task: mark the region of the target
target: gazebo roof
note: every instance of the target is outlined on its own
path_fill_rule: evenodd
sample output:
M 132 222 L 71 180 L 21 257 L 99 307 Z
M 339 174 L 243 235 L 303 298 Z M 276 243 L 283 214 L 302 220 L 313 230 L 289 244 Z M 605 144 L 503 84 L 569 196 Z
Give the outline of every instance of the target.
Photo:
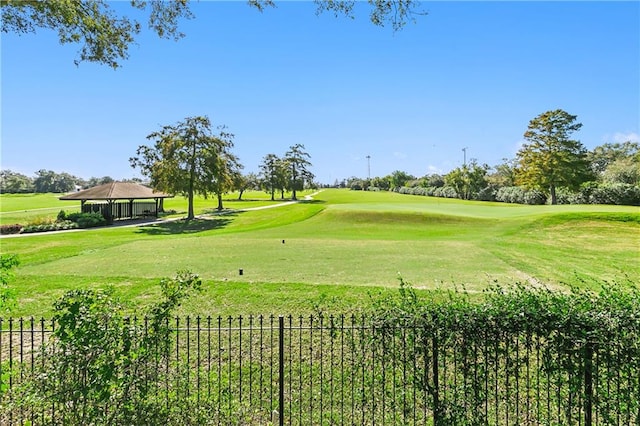
M 170 198 L 175 196 L 159 192 L 155 192 L 150 188 L 136 183 L 122 182 L 112 182 L 69 194 L 58 198 L 61 200 L 99 200 L 140 199 Z

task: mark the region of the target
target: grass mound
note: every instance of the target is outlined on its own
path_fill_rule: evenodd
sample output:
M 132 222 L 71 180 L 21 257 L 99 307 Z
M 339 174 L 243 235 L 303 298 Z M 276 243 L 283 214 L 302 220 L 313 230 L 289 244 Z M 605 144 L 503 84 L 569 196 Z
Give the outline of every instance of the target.
M 334 210 L 322 211 L 322 220 L 341 222 L 348 224 L 358 224 L 369 223 L 375 225 L 417 225 L 450 224 L 473 224 L 479 222 L 483 222 L 486 220 L 461 216 L 423 212 L 404 211 L 378 211 L 356 210 Z
M 621 222 L 629 224 L 640 224 L 640 213 L 622 212 L 569 212 L 565 213 L 559 213 L 546 216 L 539 221 L 546 225 L 556 225 L 571 222 Z

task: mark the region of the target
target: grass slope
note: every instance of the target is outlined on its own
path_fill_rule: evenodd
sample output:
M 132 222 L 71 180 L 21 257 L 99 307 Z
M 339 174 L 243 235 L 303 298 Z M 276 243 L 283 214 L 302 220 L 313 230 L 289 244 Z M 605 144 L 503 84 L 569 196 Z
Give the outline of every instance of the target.
M 419 197 L 382 192 L 378 193 L 324 190 L 311 201 L 269 209 L 240 212 L 189 222 L 170 222 L 135 228 L 109 228 L 65 233 L 1 239 L 2 252 L 18 253 L 22 263 L 13 282 L 20 300 L 15 315 L 48 315 L 50 302 L 69 288 L 112 285 L 124 299 L 142 303 L 157 295 L 157 278 L 173 275 L 178 269 L 191 269 L 205 279 L 205 291 L 182 308 L 183 312 L 204 315 L 262 313 L 305 313 L 322 304 L 343 307 L 363 303 L 370 293 L 394 291 L 399 274 L 419 289 L 463 287 L 478 293 L 491 282 L 538 281 L 552 286 L 573 285 L 593 285 L 598 279 L 619 280 L 625 277 L 637 283 L 640 277 L 640 215 L 637 207 L 611 206 L 525 206 Z M 201 212 L 211 207 L 212 200 L 200 200 L 198 205 Z M 265 199 L 253 202 L 264 206 Z

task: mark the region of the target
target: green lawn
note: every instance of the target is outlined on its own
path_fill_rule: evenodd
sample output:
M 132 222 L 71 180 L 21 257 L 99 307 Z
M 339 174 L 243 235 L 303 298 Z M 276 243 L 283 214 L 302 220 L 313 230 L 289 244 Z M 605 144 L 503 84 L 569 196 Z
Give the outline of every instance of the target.
M 18 223 L 24 225 L 30 222 L 45 219 L 55 220 L 59 211 L 63 209 L 67 212 L 80 211 L 79 201 L 62 201 L 58 199 L 64 194 L 39 193 L 37 194 L 0 194 L 0 225 Z M 270 201 L 270 195 L 257 191 L 248 191 L 243 194 L 242 199 L 238 201 L 238 194 L 231 194 L 224 197 L 223 208 L 228 209 L 244 209 L 281 203 L 282 200 Z M 165 199 L 163 207 L 167 210 L 175 210 L 177 215 L 186 216 L 188 204 L 186 198 L 181 196 Z M 206 199 L 199 197 L 194 200 L 194 208 L 197 214 L 213 212 L 217 206 L 217 200 L 213 198 Z
M 572 285 L 595 286 L 603 280 L 640 280 L 640 210 L 636 207 L 614 206 L 526 206 L 465 201 L 377 192 L 357 192 L 345 190 L 324 190 L 311 201 L 262 210 L 237 212 L 190 222 L 169 222 L 140 227 L 117 227 L 53 234 L 1 239 L 2 253 L 18 253 L 21 261 L 13 281 L 19 303 L 13 315 L 50 315 L 51 301 L 69 288 L 112 285 L 124 299 L 143 304 L 158 294 L 158 278 L 173 275 L 178 269 L 189 269 L 203 276 L 206 290 L 182 307 L 182 312 L 203 315 L 264 313 L 306 313 L 318 305 L 329 305 L 335 309 L 347 309 L 368 300 L 371 293 L 396 291 L 399 275 L 420 290 L 464 288 L 478 294 L 490 283 L 540 282 L 553 287 Z M 238 196 L 229 195 L 225 208 L 236 209 L 272 204 L 266 194 L 254 193 L 245 196 L 252 201 L 231 201 Z M 196 212 L 205 213 L 215 206 L 215 200 L 198 200 Z M 165 208 L 186 211 L 185 199 L 174 199 L 166 203 Z M 11 203 L 2 196 L 2 213 Z
M 63 202 L 58 199 L 62 194 L 57 194 L 48 193 L 44 194 L 0 194 L 0 225 L 5 224 L 13 224 L 18 223 L 25 225 L 28 223 L 45 219 L 55 219 L 59 211 L 63 209 L 68 212 L 79 211 L 80 207 L 78 203 Z

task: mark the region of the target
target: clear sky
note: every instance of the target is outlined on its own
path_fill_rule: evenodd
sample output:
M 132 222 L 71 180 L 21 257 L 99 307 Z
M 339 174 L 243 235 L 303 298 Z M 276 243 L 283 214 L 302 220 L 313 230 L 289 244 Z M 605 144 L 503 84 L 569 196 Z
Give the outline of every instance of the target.
M 242 2 L 194 2 L 195 20 L 182 21 L 181 29 L 187 36 L 177 42 L 160 39 L 148 31 L 141 35 L 120 70 L 89 63 L 74 66 L 78 46 L 60 45 L 54 32 L 41 31 L 34 35 L 2 34 L 1 167 L 32 176 L 40 169 L 67 172 L 83 178 L 109 176 L 117 179 L 141 176 L 127 161 L 141 144 L 150 144 L 145 135 L 192 115 L 208 115 L 214 124 L 225 124 L 235 136 L 235 151 L 248 172 L 256 172 L 265 154 L 283 155 L 291 144 L 303 143 L 309 153 L 318 182 L 329 183 L 352 176 L 367 177 L 367 154 L 370 158 L 371 177 L 402 170 L 417 176 L 446 172 L 462 164 L 466 146 L 466 157 L 492 166 L 515 156 L 529 121 L 545 111 L 560 108 L 578 117 L 584 128 L 573 136 L 590 149 L 606 142 L 639 141 L 640 125 L 640 2 L 425 2 L 422 8 L 429 13 L 399 32 L 375 26 L 368 21 L 366 2 L 357 6 L 355 20 L 326 13 L 317 17 L 311 2 L 281 2 L 262 13 Z M 129 10 L 125 3 L 113 3 L 118 9 Z

